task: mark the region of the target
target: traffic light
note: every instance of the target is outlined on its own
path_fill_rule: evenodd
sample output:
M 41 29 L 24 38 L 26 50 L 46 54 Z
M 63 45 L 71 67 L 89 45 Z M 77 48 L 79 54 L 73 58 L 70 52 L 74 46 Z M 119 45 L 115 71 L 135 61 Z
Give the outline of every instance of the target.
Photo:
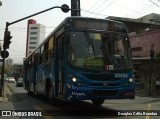
M 10 39 L 11 41 L 12 36 L 10 36 L 10 31 L 5 31 L 4 41 L 3 48 L 4 49 L 9 49 L 9 46 L 11 42 Z

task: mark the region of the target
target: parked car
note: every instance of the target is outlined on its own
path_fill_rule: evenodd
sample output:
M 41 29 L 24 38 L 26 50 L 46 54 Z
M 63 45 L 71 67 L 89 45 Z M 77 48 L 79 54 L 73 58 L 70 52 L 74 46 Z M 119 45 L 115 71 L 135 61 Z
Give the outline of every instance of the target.
M 9 77 L 6 79 L 8 83 L 15 83 L 15 78 L 13 77 Z
M 4 81 L 7 82 L 8 82 L 8 77 L 4 77 Z
M 23 86 L 23 78 L 18 78 L 16 82 L 16 83 L 17 88 L 19 86 Z

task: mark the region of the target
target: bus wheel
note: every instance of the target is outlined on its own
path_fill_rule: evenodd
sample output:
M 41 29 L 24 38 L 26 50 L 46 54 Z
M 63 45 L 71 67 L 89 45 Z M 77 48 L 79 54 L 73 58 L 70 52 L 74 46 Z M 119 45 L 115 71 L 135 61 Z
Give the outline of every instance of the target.
M 97 106 L 101 106 L 104 102 L 104 100 L 102 99 L 100 100 L 92 100 L 93 105 Z
M 27 93 L 28 95 L 32 95 L 32 92 L 30 91 L 30 87 L 28 83 L 27 89 Z
M 52 102 L 54 98 L 53 91 L 53 87 L 51 85 L 51 84 L 48 86 L 47 95 L 49 102 Z

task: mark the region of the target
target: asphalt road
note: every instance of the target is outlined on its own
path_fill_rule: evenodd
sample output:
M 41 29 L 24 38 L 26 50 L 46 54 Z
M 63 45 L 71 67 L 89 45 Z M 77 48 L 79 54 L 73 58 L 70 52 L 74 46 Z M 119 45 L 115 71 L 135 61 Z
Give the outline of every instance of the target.
M 114 119 L 116 118 L 121 119 L 158 119 L 160 118 L 160 98 L 158 97 L 144 97 L 136 96 L 136 100 L 106 100 L 104 104 L 100 107 L 93 106 L 91 102 L 92 101 L 84 101 L 68 103 L 68 102 L 57 100 L 57 102 L 52 104 L 49 103 L 45 98 L 46 97 L 38 96 L 29 96 L 23 87 L 16 87 L 14 83 L 9 83 L 7 84 L 12 93 L 8 100 L 13 104 L 14 110 L 25 111 L 38 111 L 42 112 L 42 117 L 37 117 L 39 119 L 43 118 L 44 119 L 63 119 L 61 118 L 70 119 L 80 118 L 89 119 L 103 119 L 107 118 Z M 150 112 L 148 113 L 146 115 L 146 112 Z M 155 111 L 155 110 L 159 110 L 159 111 Z M 23 119 L 22 116 L 21 119 Z M 23 118 L 26 119 L 26 118 L 27 117 Z M 36 118 L 35 117 L 31 117 L 34 118 Z

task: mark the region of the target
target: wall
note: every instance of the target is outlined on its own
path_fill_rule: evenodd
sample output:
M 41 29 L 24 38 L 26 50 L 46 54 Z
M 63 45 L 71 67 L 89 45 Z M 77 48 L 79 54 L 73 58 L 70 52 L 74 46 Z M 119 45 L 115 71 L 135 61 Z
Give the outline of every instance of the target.
M 140 78 L 138 83 L 136 83 L 140 86 L 137 86 L 139 90 L 140 89 L 144 95 L 147 95 L 149 90 L 149 86 L 150 72 L 150 68 L 151 70 L 150 66 L 151 62 L 149 59 L 142 59 L 138 60 L 133 60 L 133 63 L 137 65 L 139 65 L 140 74 Z M 156 84 L 155 86 L 156 74 L 159 73 L 160 73 L 160 60 L 158 59 L 154 59 L 152 63 L 152 73 L 151 78 L 152 90 L 151 88 L 152 95 L 156 95 L 156 86 L 155 88 Z
M 156 31 L 154 32 L 150 32 L 143 34 L 138 35 L 130 36 L 130 41 L 132 49 L 132 53 L 133 57 L 139 57 L 137 58 L 144 57 L 150 57 L 150 55 L 151 45 L 154 44 L 153 50 L 155 51 L 155 56 L 156 58 L 160 57 L 160 31 Z

